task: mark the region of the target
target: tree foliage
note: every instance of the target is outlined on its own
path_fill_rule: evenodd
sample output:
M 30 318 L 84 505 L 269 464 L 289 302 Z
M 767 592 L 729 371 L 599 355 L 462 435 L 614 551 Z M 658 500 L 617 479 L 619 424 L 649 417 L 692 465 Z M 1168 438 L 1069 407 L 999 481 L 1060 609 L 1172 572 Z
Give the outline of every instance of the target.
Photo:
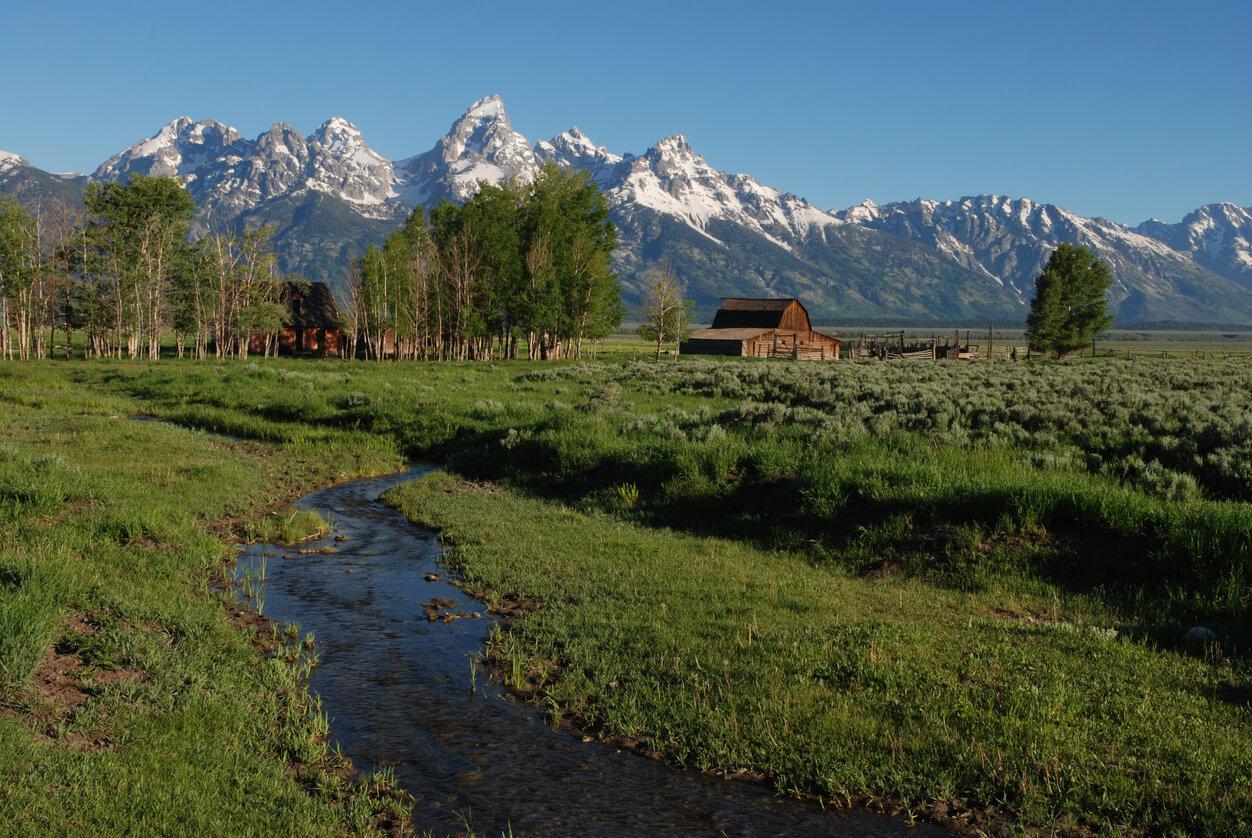
M 190 269 L 191 261 L 187 236 L 196 207 L 177 179 L 133 174 L 127 182 L 91 183 L 84 194 L 89 218 L 87 225 L 84 274 L 94 293 L 90 295 L 92 317 L 90 334 L 98 354 L 120 356 L 124 346 L 129 357 L 159 357 L 162 328 L 167 325 L 167 291 L 176 278 Z
M 19 359 L 30 358 L 32 341 L 41 333 L 36 329 L 40 305 L 45 295 L 41 293 L 44 288 L 45 264 L 39 244 L 39 228 L 37 220 L 11 197 L 0 198 L 0 355 L 11 360 L 16 346 Z M 16 328 L 16 341 L 10 334 L 10 320 Z M 11 308 L 9 300 L 16 302 Z
M 1112 282 L 1112 273 L 1108 265 L 1084 247 L 1062 242 L 1051 256 L 1043 273 L 1036 279 L 1036 291 L 1027 320 L 1027 339 L 1032 350 L 1047 353 L 1054 353 L 1059 357 L 1083 347 L 1096 335 L 1108 329 L 1114 318 L 1106 312 L 1105 295 Z
M 523 343 L 531 358 L 581 357 L 586 342 L 604 338 L 620 325 L 624 315 L 619 285 L 610 265 L 617 238 L 605 198 L 587 173 L 547 165 L 527 186 L 484 184 L 464 206 L 444 201 L 427 215 L 420 206 L 382 245 L 372 245 L 354 265 L 342 323 L 351 347 L 361 335 L 371 356 L 455 359 L 516 358 Z M 0 202 L 0 352 L 7 357 L 47 357 L 56 328 L 65 329 L 68 354 L 71 328 L 85 331 L 88 356 L 159 358 L 163 339 L 173 330 L 180 358 L 189 344 L 193 356 L 245 357 L 255 335 L 264 334 L 267 352 L 286 319 L 268 227 L 231 234 L 214 231 L 194 241 L 188 236 L 197 207 L 177 179 L 134 174 L 125 182 L 92 183 L 86 188 L 82 215 L 65 208 L 48 214 L 51 224 L 13 201 Z
M 480 184 L 479 191 L 462 206 L 444 200 L 426 215 L 420 206 L 404 226 L 379 247 L 371 247 L 353 269 L 349 309 L 372 358 L 394 353 L 398 357 L 481 359 L 517 356 L 524 342 L 530 358 L 581 357 L 585 341 L 604 338 L 621 323 L 624 314 L 616 275 L 610 269 L 617 236 L 604 197 L 585 171 L 568 172 L 548 164 L 528 186 Z

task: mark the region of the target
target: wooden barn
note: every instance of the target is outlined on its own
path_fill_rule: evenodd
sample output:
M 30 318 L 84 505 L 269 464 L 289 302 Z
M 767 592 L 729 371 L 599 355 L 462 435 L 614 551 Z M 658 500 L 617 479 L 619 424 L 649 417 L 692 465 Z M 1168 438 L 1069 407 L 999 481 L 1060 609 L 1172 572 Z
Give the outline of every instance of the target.
M 341 344 L 339 313 L 332 293 L 327 283 L 313 283 L 298 281 L 284 281 L 280 299 L 288 310 L 289 322 L 278 336 L 278 354 L 329 356 L 340 354 Z M 264 333 L 253 333 L 251 340 L 250 352 L 263 352 L 268 338 Z
M 753 357 L 772 357 L 815 360 L 837 360 L 840 356 L 840 340 L 812 330 L 807 311 L 798 299 L 759 299 L 725 298 L 710 328 L 695 331 L 681 344 L 680 353 L 687 354 L 722 355 Z

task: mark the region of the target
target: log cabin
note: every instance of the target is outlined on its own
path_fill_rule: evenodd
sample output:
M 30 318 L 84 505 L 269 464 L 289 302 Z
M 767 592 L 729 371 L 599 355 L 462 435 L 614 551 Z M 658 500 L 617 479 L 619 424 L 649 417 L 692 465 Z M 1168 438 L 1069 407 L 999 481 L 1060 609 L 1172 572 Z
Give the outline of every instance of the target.
M 341 344 L 339 313 L 334 297 L 328 285 L 320 282 L 284 281 L 279 298 L 288 311 L 289 322 L 278 335 L 277 354 L 328 356 L 340 354 Z M 251 338 L 250 351 L 263 353 L 268 335 L 255 331 Z

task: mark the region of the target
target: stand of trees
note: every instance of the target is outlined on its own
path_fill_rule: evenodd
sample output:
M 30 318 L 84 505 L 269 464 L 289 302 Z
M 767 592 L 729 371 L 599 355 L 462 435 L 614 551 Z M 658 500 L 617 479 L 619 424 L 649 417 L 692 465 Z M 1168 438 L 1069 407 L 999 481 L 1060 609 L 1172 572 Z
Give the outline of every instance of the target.
M 75 331 L 83 334 L 87 357 L 157 358 L 172 332 L 178 357 L 246 357 L 257 335 L 264 335 L 265 352 L 276 350 L 278 334 L 291 319 L 282 302 L 269 228 L 188 239 L 196 207 L 177 179 L 134 174 L 124 183 L 89 184 L 81 209 L 53 202 L 32 212 L 10 199 L 0 200 L 0 351 L 6 359 L 45 358 L 57 347 L 57 331 L 64 332 L 66 357 L 71 357 Z M 584 171 L 566 172 L 551 163 L 527 187 L 484 185 L 463 207 L 444 200 L 427 215 L 421 207 L 380 246 L 373 246 L 354 264 L 343 309 L 344 345 L 351 354 L 360 338 L 372 358 L 468 359 L 581 357 L 586 345 L 609 335 L 624 319 L 619 285 L 610 265 L 617 238 L 603 194 Z
M 371 358 L 473 359 L 517 358 L 523 344 L 530 359 L 580 358 L 588 342 L 604 338 L 620 325 L 624 315 L 619 285 L 610 265 L 617 238 L 604 197 L 585 171 L 565 171 L 549 163 L 527 187 L 481 185 L 477 194 L 461 207 L 445 200 L 426 215 L 421 207 L 380 247 L 372 246 L 355 265 L 349 286 L 345 335 L 350 346 L 361 336 Z
M 134 174 L 126 183 L 90 183 L 81 208 L 53 200 L 32 213 L 9 197 L 0 201 L 0 354 L 8 360 L 50 357 L 56 345 L 56 331 L 65 331 L 65 357 L 71 357 L 75 329 L 85 334 L 85 355 L 99 357 L 159 358 L 164 338 L 173 332 L 180 358 L 188 347 L 194 357 L 246 356 L 253 330 L 277 334 L 287 313 L 280 303 L 268 227 L 238 235 L 212 234 L 191 242 L 187 236 L 197 208 L 177 179 Z

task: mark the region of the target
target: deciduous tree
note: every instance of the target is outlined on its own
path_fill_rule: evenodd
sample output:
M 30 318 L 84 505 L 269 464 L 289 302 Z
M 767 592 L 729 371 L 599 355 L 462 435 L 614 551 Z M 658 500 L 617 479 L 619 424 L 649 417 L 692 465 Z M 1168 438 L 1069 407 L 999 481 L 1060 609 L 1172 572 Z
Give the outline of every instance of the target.
M 112 334 L 111 353 L 120 356 L 124 342 L 130 357 L 159 357 L 161 331 L 167 324 L 168 302 L 167 287 L 178 274 L 190 269 L 187 235 L 196 207 L 178 179 L 163 177 L 150 177 L 136 173 L 125 183 L 90 183 L 84 199 L 90 216 L 88 230 L 92 253 L 89 262 L 97 283 L 97 291 L 111 320 L 107 325 Z
M 676 349 L 689 332 L 688 326 L 691 319 L 691 311 L 694 301 L 683 299 L 681 286 L 672 263 L 665 259 L 650 272 L 645 289 L 643 312 L 646 320 L 638 326 L 638 334 L 646 341 L 656 343 L 656 357 L 659 361 L 664 344 L 673 341 Z

